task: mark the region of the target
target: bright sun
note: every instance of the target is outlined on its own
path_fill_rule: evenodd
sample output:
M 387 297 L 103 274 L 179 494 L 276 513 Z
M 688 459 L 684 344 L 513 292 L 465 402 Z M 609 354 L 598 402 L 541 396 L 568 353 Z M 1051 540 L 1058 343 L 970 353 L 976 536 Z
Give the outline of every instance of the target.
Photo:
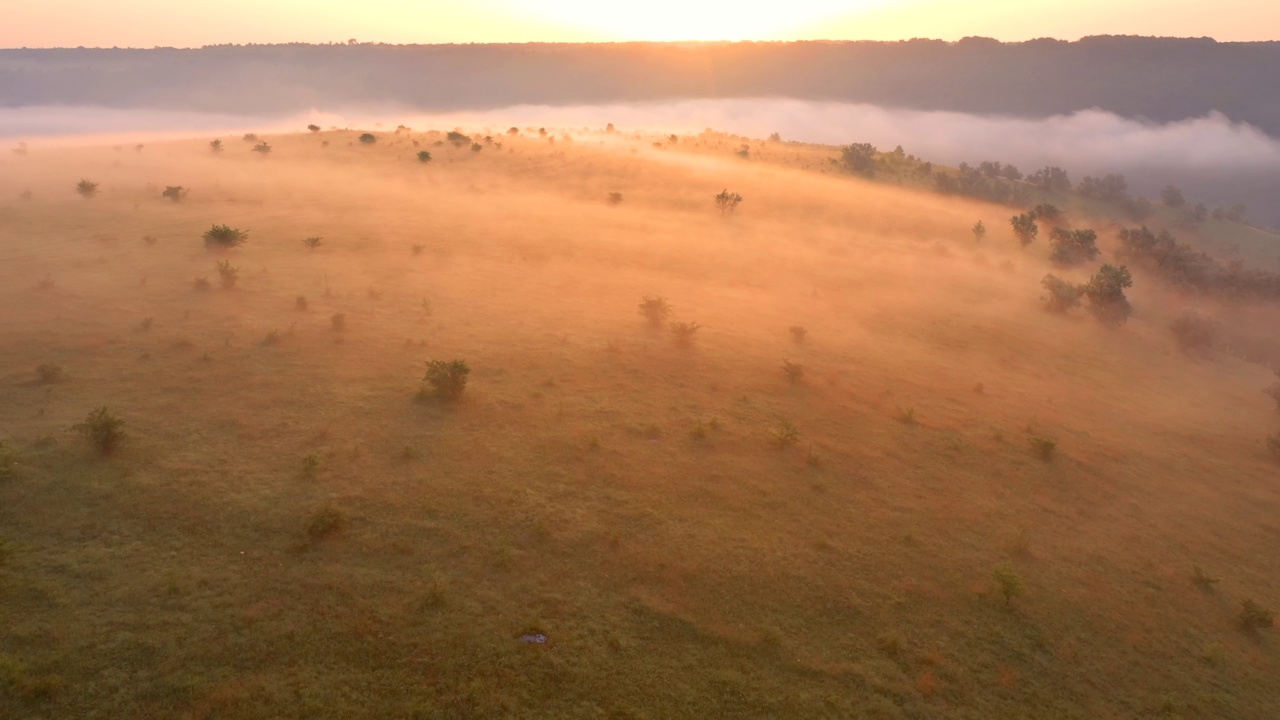
M 547 0 L 536 3 L 520 1 L 530 14 L 548 21 L 604 35 L 607 40 L 683 41 L 690 40 L 765 40 L 785 38 L 788 30 L 889 3 L 894 0 L 799 0 L 789 3 L 757 3 L 723 0 L 647 0 L 625 4 L 595 0 Z

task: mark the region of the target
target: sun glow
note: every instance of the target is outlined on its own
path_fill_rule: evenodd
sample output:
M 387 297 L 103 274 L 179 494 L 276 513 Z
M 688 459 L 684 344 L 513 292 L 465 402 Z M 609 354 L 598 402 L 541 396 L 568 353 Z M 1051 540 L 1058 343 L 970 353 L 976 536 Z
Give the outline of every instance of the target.
M 814 0 L 789 6 L 772 3 L 746 3 L 721 0 L 698 2 L 687 0 L 650 0 L 623 6 L 591 0 L 559 0 L 528 5 L 527 12 L 549 22 L 601 35 L 610 40 L 681 41 L 712 40 L 736 41 L 743 40 L 769 40 L 789 38 L 797 27 L 820 25 L 823 21 L 882 6 L 894 4 L 893 0 Z

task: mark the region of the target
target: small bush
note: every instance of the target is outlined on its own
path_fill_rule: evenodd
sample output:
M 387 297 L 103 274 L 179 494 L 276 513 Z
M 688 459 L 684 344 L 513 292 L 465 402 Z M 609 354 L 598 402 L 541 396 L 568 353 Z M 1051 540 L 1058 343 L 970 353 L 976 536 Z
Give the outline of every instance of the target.
M 62 367 L 53 363 L 40 364 L 36 369 L 36 374 L 41 384 L 55 384 L 61 382 L 65 377 L 65 373 Z
M 221 284 L 224 289 L 228 290 L 234 287 L 238 279 L 239 268 L 232 266 L 228 260 L 224 260 L 217 263 L 216 267 L 219 275 Z
M 155 236 L 147 235 L 142 238 L 142 242 L 149 247 L 153 247 L 157 244 L 158 240 Z
M 980 219 L 971 229 L 975 239 L 975 241 L 981 242 L 986 237 L 987 231 L 983 222 Z
M 346 317 L 344 313 L 336 313 L 331 316 L 331 328 L 335 331 L 341 331 L 345 329 L 345 319 Z
M 704 440 L 711 431 L 719 430 L 719 423 L 717 419 L 712 418 L 706 421 L 699 419 L 696 422 L 694 427 L 690 432 L 690 437 L 695 440 Z
M 99 187 L 98 183 L 92 182 L 86 179 L 82 179 L 76 186 L 76 192 L 86 199 L 94 197 L 97 193 Z
M 315 543 L 333 536 L 342 531 L 348 523 L 347 516 L 333 505 L 329 504 L 311 513 L 307 522 L 306 531 L 310 539 Z
M 788 379 L 793 384 L 798 384 L 803 378 L 804 370 L 803 365 L 786 360 L 785 359 L 782 368 L 784 373 Z
M 805 341 L 807 334 L 807 330 L 805 327 L 798 325 L 793 325 L 788 329 L 793 341 L 797 343 L 802 343 Z
M 214 139 L 216 140 L 210 141 L 209 146 L 212 153 L 217 154 L 221 153 L 223 149 L 223 145 L 221 140 Z
M 320 465 L 320 457 L 313 453 L 305 456 L 301 462 L 301 469 L 303 477 L 308 478 L 314 477 Z
M 639 312 L 643 316 L 654 326 L 661 326 L 666 320 L 672 311 L 672 307 L 669 303 L 666 298 L 659 296 L 644 296 L 642 302 L 639 306 Z
M 911 408 L 899 409 L 897 419 L 904 424 L 909 425 L 914 425 L 918 422 L 916 416 L 916 411 L 912 406 Z
M 1239 621 L 1240 627 L 1247 632 L 1270 628 L 1274 626 L 1274 618 L 1272 612 L 1263 608 L 1251 599 L 1243 599 Z
M 675 337 L 677 344 L 683 346 L 688 346 L 692 344 L 693 339 L 697 332 L 701 327 L 699 323 L 693 322 L 678 321 L 669 324 Z
M 801 437 L 799 430 L 794 424 L 786 420 L 780 420 L 774 435 L 774 441 L 779 447 L 784 449 L 789 448 L 797 444 Z
M 1002 564 L 994 569 L 993 576 L 997 585 L 997 590 L 1004 597 L 1006 608 L 1010 606 L 1014 598 L 1023 595 L 1024 587 L 1022 580 L 1008 564 Z
M 253 133 L 245 133 L 242 138 L 245 142 L 258 142 L 259 138 L 257 134 Z
M 278 330 L 274 329 L 266 334 L 263 340 L 263 345 L 268 346 L 273 346 L 279 344 L 281 338 Z
M 122 430 L 125 422 L 113 414 L 104 406 L 91 411 L 84 422 L 74 425 L 71 430 L 87 440 L 96 449 L 104 455 L 111 455 L 126 436 Z
M 309 249 L 313 250 L 322 244 L 323 237 L 314 236 L 316 237 L 308 237 L 303 240 L 304 245 Z
M 608 195 L 608 200 L 609 204 L 614 205 L 619 204 L 623 202 L 623 194 L 620 192 L 610 192 Z
M 181 202 L 190 191 L 182 186 L 166 186 L 166 188 L 162 193 L 162 198 L 167 198 L 175 202 Z
M 1211 320 L 1193 311 L 1185 311 L 1169 323 L 1168 327 L 1180 349 L 1185 352 L 1210 349 L 1214 346 L 1217 331 L 1216 324 Z
M 299 311 L 304 311 L 304 312 L 308 310 L 308 299 L 304 296 L 297 296 L 295 303 L 295 308 Z
M 193 286 L 196 291 L 206 291 L 211 288 L 211 284 L 208 279 L 204 277 L 194 279 Z
M 439 360 L 434 360 L 427 363 L 427 370 L 423 379 L 424 385 L 429 384 L 434 388 L 434 392 L 437 396 L 447 400 L 457 400 L 462 394 L 465 388 L 470 369 L 464 360 L 443 361 Z
M 310 124 L 306 126 L 308 130 L 313 133 L 317 133 L 321 131 L 321 127 L 315 124 Z
M 1219 579 L 1209 576 L 1198 564 L 1193 567 L 1193 573 L 1191 579 L 1192 583 L 1205 592 L 1212 592 Z
M 266 142 L 262 142 L 253 146 L 253 151 L 265 157 L 267 155 L 272 151 L 272 147 Z
M 419 151 L 416 157 L 420 163 L 429 163 L 432 159 L 432 154 L 428 151 Z
M 416 256 L 420 255 L 425 249 L 425 245 L 419 244 L 415 244 L 411 246 L 412 255 Z
M 369 145 L 373 144 L 377 142 L 377 137 L 370 133 L 362 133 L 358 138 L 359 142 L 363 144 Z
M 456 148 L 460 148 L 472 144 L 472 141 L 470 137 L 457 131 L 449 131 L 446 136 L 446 140 Z
M 249 233 L 226 225 L 213 225 L 210 229 L 204 232 L 202 236 L 206 249 L 229 249 L 237 247 L 247 242 Z
M 725 188 L 722 192 L 714 196 L 715 203 L 722 215 L 733 213 L 738 205 L 743 199 L 742 196 L 736 193 L 732 193 Z
M 1056 451 L 1056 441 L 1040 436 L 1033 436 L 1028 440 L 1034 454 L 1042 460 L 1047 462 L 1052 459 Z

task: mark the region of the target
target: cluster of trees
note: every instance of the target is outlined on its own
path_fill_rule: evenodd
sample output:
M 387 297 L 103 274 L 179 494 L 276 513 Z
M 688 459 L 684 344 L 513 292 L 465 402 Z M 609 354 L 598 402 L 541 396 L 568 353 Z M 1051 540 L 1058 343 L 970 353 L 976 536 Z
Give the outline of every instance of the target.
M 1241 299 L 1280 301 L 1280 274 L 1259 270 L 1246 269 L 1239 263 L 1224 264 L 1180 241 L 1165 229 L 1156 234 L 1145 226 L 1122 229 L 1119 234 L 1120 246 L 1118 257 L 1148 270 L 1166 282 L 1184 289 L 1207 293 L 1213 293 Z
M 958 172 L 954 174 L 944 171 L 936 171 L 933 175 L 935 189 L 945 194 L 956 194 L 1002 204 L 1025 204 L 1031 201 L 1031 193 L 1028 187 L 1021 182 L 1020 174 L 1014 166 L 1002 166 L 998 163 L 986 162 L 975 168 L 963 162 L 959 165 Z M 1019 175 L 1017 179 L 1009 176 L 1015 174 Z
M 1133 285 L 1132 277 L 1127 267 L 1104 264 L 1085 284 L 1073 284 L 1053 274 L 1046 275 L 1041 282 L 1047 293 L 1043 300 L 1046 308 L 1052 312 L 1064 313 L 1080 305 L 1087 300 L 1089 312 L 1105 325 L 1113 327 L 1123 324 L 1131 314 L 1132 307 L 1123 291 Z

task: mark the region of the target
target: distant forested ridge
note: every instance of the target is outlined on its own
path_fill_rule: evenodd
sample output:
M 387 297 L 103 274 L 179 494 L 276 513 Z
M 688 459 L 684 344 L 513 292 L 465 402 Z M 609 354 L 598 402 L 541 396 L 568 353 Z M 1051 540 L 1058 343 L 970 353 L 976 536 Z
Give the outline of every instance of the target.
M 898 107 L 1041 117 L 1097 107 L 1127 117 L 1171 122 L 1216 111 L 1280 137 L 1280 42 L 1220 43 L 1213 40 L 1102 36 L 1071 42 L 1043 39 L 1011 44 L 977 37 L 954 42 L 927 40 L 884 42 L 533 44 L 483 45 L 392 45 L 370 44 L 217 46 L 198 49 L 0 49 L 0 106 L 78 105 L 206 111 L 269 112 L 375 103 L 406 105 L 425 110 L 483 109 L 523 103 L 570 104 L 703 98 L 770 97 L 871 103 Z

